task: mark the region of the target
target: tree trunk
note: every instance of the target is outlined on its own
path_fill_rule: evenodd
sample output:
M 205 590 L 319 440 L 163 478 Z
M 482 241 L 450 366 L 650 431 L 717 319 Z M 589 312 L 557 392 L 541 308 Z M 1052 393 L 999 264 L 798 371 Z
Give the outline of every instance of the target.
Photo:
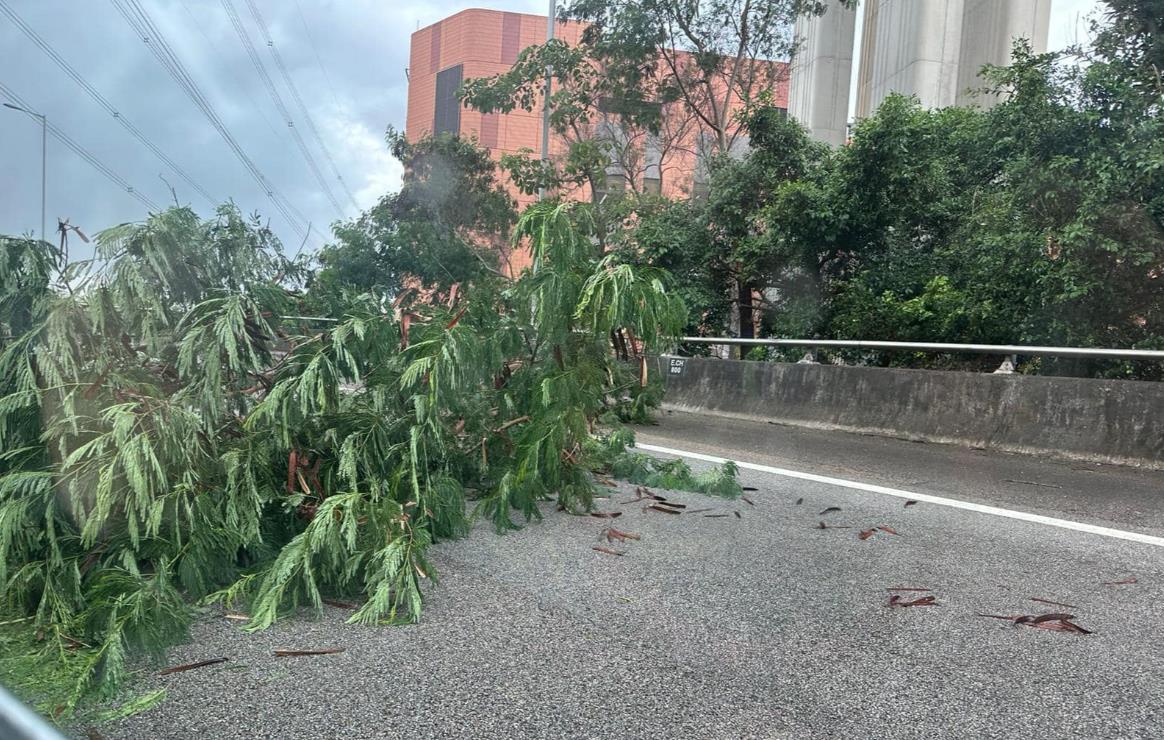
M 754 323 L 753 292 L 752 286 L 742 281 L 737 281 L 738 296 L 739 326 L 739 338 L 755 338 Z

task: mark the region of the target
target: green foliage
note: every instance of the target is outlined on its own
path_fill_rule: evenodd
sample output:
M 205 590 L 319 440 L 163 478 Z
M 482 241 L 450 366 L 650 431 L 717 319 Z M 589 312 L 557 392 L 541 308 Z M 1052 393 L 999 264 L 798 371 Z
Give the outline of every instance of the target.
M 1164 346 L 1159 268 L 1164 262 L 1164 184 L 1160 177 L 1160 112 L 1143 109 L 1109 64 L 1093 64 L 1084 70 L 1061 65 L 1054 55 L 1032 55 L 1020 45 L 1011 68 L 987 70 L 989 90 L 1003 92 L 1004 100 L 985 112 L 957 109 L 929 112 L 901 98 L 888 100 L 876 115 L 857 125 L 851 145 L 837 154 L 832 171 L 821 180 L 833 228 L 799 232 L 796 237 L 806 254 L 819 255 L 830 301 L 820 331 L 827 336 L 933 341 L 1131 347 Z M 1110 363 L 1051 362 L 1043 368 L 1066 372 L 1159 377 L 1159 368 Z
M 752 149 L 745 157 L 718 156 L 712 160 L 710 189 L 706 199 L 680 202 L 647 202 L 636 208 L 636 226 L 619 247 L 667 270 L 676 277 L 687 304 L 701 308 L 689 328 L 692 333 L 719 334 L 730 321 L 733 297 L 752 291 L 780 296 L 775 303 L 762 306 L 770 317 L 791 307 L 801 295 L 817 293 L 810 284 L 805 290 L 805 274 L 785 229 L 773 225 L 770 208 L 788 189 L 821 167 L 828 154 L 827 147 L 811 141 L 802 126 L 788 119 L 768 96 L 760 96 L 742 123 L 751 138 Z
M 186 209 L 172 209 L 98 234 L 96 260 L 72 267 L 68 291 L 49 284 L 58 262 L 47 244 L 13 240 L 0 317 L 10 334 L 1 348 L 0 575 L 4 611 L 26 616 L 47 651 L 66 656 L 78 642 L 91 647 L 67 660 L 75 674 L 66 709 L 89 691 L 105 697 L 124 681 L 130 656 L 159 652 L 185 634 L 195 601 L 239 603 L 250 610 L 249 629 L 262 629 L 296 606 L 318 609 L 329 593 L 363 598 L 352 623 L 413 622 L 421 618 L 422 583 L 437 576 L 425 555 L 432 542 L 465 534 L 470 488 L 476 513 L 506 530 L 539 515 L 538 502 L 551 498 L 570 510 L 586 510 L 594 499 L 587 450 L 594 424 L 606 415 L 641 418 L 660 393 L 631 368 L 639 356 L 671 343 L 686 319 L 665 272 L 600 254 L 586 209 L 546 201 L 526 211 L 513 238 L 530 246 L 532 267 L 514 282 L 480 271 L 442 293 L 400 292 L 394 301 L 373 283 L 303 296 L 298 286 L 315 278 L 284 258 L 269 232 L 228 206 L 205 222 Z M 309 307 L 339 306 L 327 322 L 296 319 Z
M 713 318 L 690 328 L 715 335 L 724 331 L 725 302 L 743 285 L 761 292 L 765 330 L 780 335 L 905 341 L 1164 348 L 1164 147 L 1164 86 L 1160 81 L 1161 12 L 1158 1 L 1112 0 L 1092 31 L 1096 42 L 1071 54 L 1034 54 L 1020 41 L 1010 67 L 986 69 L 983 80 L 984 107 L 925 110 L 914 100 L 891 95 L 874 115 L 857 122 L 846 145 L 830 152 L 812 144 L 774 109 L 754 106 L 745 119 L 753 147 L 745 157 L 717 162 L 708 200 L 646 213 L 625 243 L 681 277 L 684 295 L 699 314 Z M 1164 377 L 1161 364 L 1054 360 L 1027 368 L 1043 372 L 1157 379 Z M 864 362 L 918 362 L 918 358 L 859 355 L 847 359 Z M 951 358 L 921 360 L 946 365 Z
M 78 704 L 75 688 L 77 677 L 87 672 L 93 648 L 82 646 L 54 651 L 48 647 L 43 639 L 38 639 L 38 631 L 32 624 L 32 618 L 0 619 L 0 683 L 44 716 L 55 718 Z
M 796 47 L 792 26 L 799 14 L 820 14 L 832 6 L 852 5 L 851 0 L 834 3 L 815 0 L 571 0 L 561 11 L 562 18 L 587 23 L 581 39 L 603 76 L 603 85 L 619 94 L 610 96 L 633 110 L 642 109 L 642 101 L 679 102 L 698 122 L 699 129 L 707 133 L 717 155 L 731 151 L 740 131 L 732 118 L 736 108 L 748 112 L 762 94 L 778 85 L 785 70 L 767 61 L 789 59 Z
M 167 693 L 167 689 L 160 689 L 146 693 L 123 702 L 115 708 L 97 713 L 95 719 L 99 722 L 111 722 L 130 717 L 148 710 L 156 706 L 165 700 Z
M 742 489 L 737 479 L 737 466 L 730 461 L 697 474 L 681 459 L 664 460 L 628 450 L 634 443 L 633 433 L 628 429 L 620 427 L 607 434 L 594 438 L 589 445 L 596 471 L 636 484 L 668 490 L 689 491 L 732 499 L 742 495 Z
M 312 278 L 311 296 L 322 312 L 342 310 L 346 299 L 339 294 L 375 291 L 394 293 L 408 286 L 447 290 L 452 284 L 470 281 L 500 269 L 510 231 L 516 218 L 513 200 L 495 181 L 495 165 L 488 152 L 472 141 L 445 134 L 408 142 L 401 133 L 389 128 L 387 137 L 391 152 L 405 168 L 400 191 L 384 196 L 376 205 L 356 219 L 336 227 L 337 243 L 324 249 L 318 257 L 324 268 Z

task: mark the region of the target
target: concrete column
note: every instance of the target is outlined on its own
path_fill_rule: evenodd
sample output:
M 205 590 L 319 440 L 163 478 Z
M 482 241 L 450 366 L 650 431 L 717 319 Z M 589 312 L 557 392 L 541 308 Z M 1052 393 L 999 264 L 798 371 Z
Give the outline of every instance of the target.
M 1052 0 L 964 0 L 964 8 L 956 101 L 958 105 L 973 105 L 988 107 L 998 101 L 995 96 L 979 96 L 969 91 L 982 88 L 984 83 L 979 74 L 984 65 L 1005 66 L 1011 62 L 1014 41 L 1018 38 L 1030 39 L 1034 53 L 1043 53 L 1047 50 Z
M 800 16 L 795 25 L 794 34 L 798 45 L 792 61 L 789 101 L 789 114 L 809 130 L 814 139 L 836 146 L 844 144 L 847 138 L 848 108 L 856 22 L 856 10 L 843 8 L 839 3 L 833 3 L 822 16 Z
M 934 108 L 954 105 L 957 96 L 964 10 L 964 0 L 866 0 L 866 4 L 858 90 L 857 117 L 870 116 L 891 92 L 916 96 L 924 107 Z

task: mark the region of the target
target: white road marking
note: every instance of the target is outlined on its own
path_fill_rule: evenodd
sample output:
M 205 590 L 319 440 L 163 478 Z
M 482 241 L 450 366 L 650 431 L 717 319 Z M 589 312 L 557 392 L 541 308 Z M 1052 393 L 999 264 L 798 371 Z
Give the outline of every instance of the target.
M 1050 526 L 1163 547 L 1164 538 L 1150 535 L 1088 524 L 996 507 L 843 479 L 742 461 L 733 461 L 741 468 L 770 474 L 907 499 Z M 643 451 L 660 453 L 720 464 L 727 462 L 726 458 L 643 443 L 636 443 L 635 447 Z

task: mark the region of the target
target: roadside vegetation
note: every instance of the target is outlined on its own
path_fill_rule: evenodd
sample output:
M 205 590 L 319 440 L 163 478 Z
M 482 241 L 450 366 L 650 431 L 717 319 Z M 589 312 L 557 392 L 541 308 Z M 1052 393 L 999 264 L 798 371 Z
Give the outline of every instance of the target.
M 542 182 L 566 189 L 590 186 L 610 248 L 670 270 L 692 311 L 685 334 L 752 336 L 756 316 L 762 336 L 1164 349 L 1164 8 L 1158 0 L 1107 0 L 1088 30 L 1089 43 L 1070 51 L 1037 55 L 1020 42 L 1010 67 L 983 70 L 980 93 L 987 108 L 922 109 L 914 99 L 892 96 L 872 115 L 854 124 L 848 145 L 835 149 L 815 142 L 775 104 L 756 63 L 790 39 L 774 32 L 737 37 L 767 20 L 790 18 L 794 2 L 699 2 L 699 12 L 672 0 L 633 3 L 574 0 L 562 16 L 592 22 L 577 49 L 555 42 L 527 49 L 510 73 L 466 82 L 463 99 L 483 111 L 535 108 L 548 64 L 554 69 L 555 126 L 570 148 L 554 169 L 519 157 L 503 160 L 514 182 L 533 192 Z M 1044 358 L 1021 366 L 1023 372 L 1161 380 L 1164 366 L 1141 363 Z M 707 175 L 690 187 L 692 198 L 665 199 L 651 193 L 649 175 L 673 176 L 671 163 L 692 140 L 704 142 Z M 950 357 L 847 353 L 847 362 L 971 366 L 978 361 Z M 741 103 L 741 117 L 725 126 L 723 90 L 731 86 Z M 664 49 L 677 43 L 684 49 L 709 50 L 690 64 L 677 63 Z M 756 349 L 755 358 L 794 359 L 791 354 Z M 811 11 L 834 3 L 801 3 Z

